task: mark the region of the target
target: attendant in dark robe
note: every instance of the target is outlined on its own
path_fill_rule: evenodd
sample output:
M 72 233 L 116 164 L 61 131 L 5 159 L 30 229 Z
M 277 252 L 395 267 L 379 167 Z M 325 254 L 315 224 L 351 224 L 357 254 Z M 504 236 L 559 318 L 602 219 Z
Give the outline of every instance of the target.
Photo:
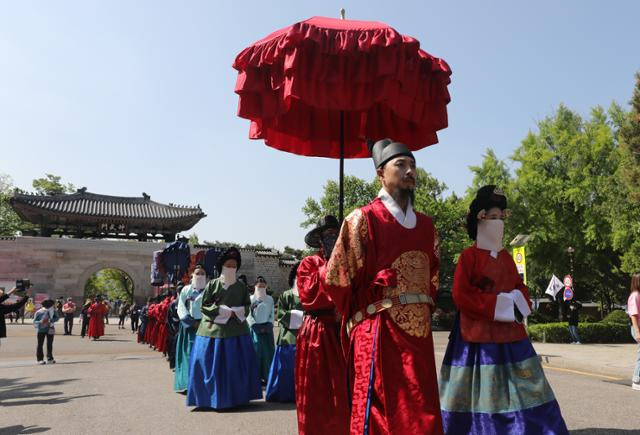
M 294 374 L 296 347 L 296 338 L 303 319 L 303 308 L 301 304 L 296 282 L 296 276 L 299 263 L 290 270 L 289 281 L 290 289 L 282 293 L 277 302 L 276 319 L 279 325 L 279 331 L 277 345 L 270 368 L 266 390 L 266 400 L 280 402 L 295 402 L 295 381 Z
M 81 310 L 81 323 L 82 321 L 81 328 L 81 338 L 84 338 L 87 332 L 88 327 L 90 318 L 88 311 L 92 304 L 92 303 L 91 299 L 87 299 Z
M 138 330 L 138 343 L 146 344 L 145 338 L 147 325 L 149 319 L 148 310 L 152 303 L 153 298 L 147 298 L 147 302 L 142 308 L 140 314 L 140 326 Z

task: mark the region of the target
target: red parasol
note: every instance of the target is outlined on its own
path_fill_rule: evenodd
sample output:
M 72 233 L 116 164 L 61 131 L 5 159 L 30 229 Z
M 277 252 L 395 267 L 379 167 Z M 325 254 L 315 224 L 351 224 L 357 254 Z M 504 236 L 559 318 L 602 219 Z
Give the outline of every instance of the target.
M 407 144 L 413 151 L 437 143 L 437 131 L 447 126 L 446 104 L 451 100 L 446 86 L 450 83 L 451 70 L 446 62 L 421 50 L 416 39 L 402 35 L 385 23 L 314 17 L 275 32 L 242 51 L 232 66 L 239 71 L 235 91 L 239 96 L 238 116 L 251 120 L 250 139 L 263 139 L 269 147 L 301 155 L 340 158 L 341 200 L 340 214 L 342 219 L 342 194 L 343 158 L 369 157 L 366 141 L 389 137 Z

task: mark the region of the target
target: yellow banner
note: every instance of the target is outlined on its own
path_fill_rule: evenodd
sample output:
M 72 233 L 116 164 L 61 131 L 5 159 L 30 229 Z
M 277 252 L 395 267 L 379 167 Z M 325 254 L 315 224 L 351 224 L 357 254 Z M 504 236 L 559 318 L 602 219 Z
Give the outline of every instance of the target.
M 525 246 L 518 247 L 513 247 L 513 258 L 517 268 L 518 273 L 522 275 L 524 283 L 527 284 L 526 271 L 526 265 Z

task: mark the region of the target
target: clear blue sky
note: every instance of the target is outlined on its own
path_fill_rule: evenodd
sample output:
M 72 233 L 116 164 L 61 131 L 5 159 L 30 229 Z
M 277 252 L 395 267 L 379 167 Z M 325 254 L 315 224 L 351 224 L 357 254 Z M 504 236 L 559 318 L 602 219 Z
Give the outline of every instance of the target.
M 209 216 L 192 229 L 203 239 L 304 247 L 301 207 L 308 196 L 319 197 L 326 179 L 337 176 L 337 160 L 298 157 L 268 148 L 261 141 L 248 141 L 248 121 L 236 117 L 237 98 L 233 91 L 237 73 L 230 67 L 238 51 L 279 28 L 315 15 L 338 16 L 339 7 L 346 7 L 348 18 L 383 21 L 421 41 L 423 49 L 446 60 L 453 69 L 448 129 L 440 133 L 440 143 L 417 153 L 418 164 L 461 194 L 472 179 L 467 166 L 479 164 L 486 148 L 491 146 L 502 159 L 510 156 L 530 129 L 562 103 L 586 116 L 594 105 L 608 106 L 613 99 L 627 106 L 634 84 L 634 73 L 640 69 L 640 2 L 632 1 L 414 1 L 129 1 L 13 1 L 0 2 L 0 173 L 10 174 L 19 188 L 31 189 L 31 180 L 50 172 L 92 192 L 138 197 L 144 191 L 157 201 L 201 206 Z M 374 175 L 370 160 L 346 161 L 346 173 L 369 179 Z

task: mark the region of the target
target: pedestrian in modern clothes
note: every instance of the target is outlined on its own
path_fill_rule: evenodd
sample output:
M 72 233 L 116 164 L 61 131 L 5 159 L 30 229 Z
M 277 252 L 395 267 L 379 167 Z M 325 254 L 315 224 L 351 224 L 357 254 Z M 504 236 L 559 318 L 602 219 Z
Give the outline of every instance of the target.
M 569 327 L 569 331 L 571 336 L 572 344 L 581 344 L 580 337 L 578 332 L 579 314 L 582 307 L 581 303 L 575 300 L 571 300 L 569 303 L 568 321 Z
M 19 292 L 15 287 L 5 294 L 1 289 L 0 292 L 0 339 L 4 338 L 6 337 L 6 333 L 5 314 L 18 310 L 23 306 L 24 306 L 29 298 L 26 295 L 22 297 L 22 299 L 12 304 L 7 305 L 1 304 L 6 300 L 12 295 Z
M 81 311 L 81 322 L 82 320 L 81 329 L 81 338 L 84 338 L 86 334 L 88 327 L 90 316 L 88 312 L 89 308 L 90 308 L 92 303 L 91 299 L 86 299 L 85 303 L 82 308 Z
M 138 331 L 141 308 L 137 303 L 134 303 L 132 307 L 130 309 L 130 317 L 132 333 Z
M 130 307 L 128 302 L 124 302 L 120 304 L 118 313 L 119 317 L 118 329 L 125 329 L 125 318 L 126 316 L 129 312 L 129 307 Z
M 47 343 L 47 364 L 55 364 L 55 360 L 53 356 L 53 342 L 55 334 L 55 330 L 54 323 L 60 318 L 57 311 L 54 307 L 55 303 L 52 299 L 48 299 L 42 302 L 42 307 L 36 312 L 33 324 L 37 331 L 37 351 L 36 349 L 37 364 L 41 365 L 45 365 L 43 347 L 45 339 Z
M 631 293 L 628 299 L 627 306 L 627 312 L 631 321 L 631 335 L 638 344 L 636 362 L 632 380 L 632 389 L 640 391 L 640 273 L 633 274 L 631 285 Z
M 76 310 L 76 306 L 71 297 L 67 298 L 67 302 L 63 305 L 62 310 L 64 317 L 64 335 L 72 335 L 72 331 L 73 325 L 74 314 Z

